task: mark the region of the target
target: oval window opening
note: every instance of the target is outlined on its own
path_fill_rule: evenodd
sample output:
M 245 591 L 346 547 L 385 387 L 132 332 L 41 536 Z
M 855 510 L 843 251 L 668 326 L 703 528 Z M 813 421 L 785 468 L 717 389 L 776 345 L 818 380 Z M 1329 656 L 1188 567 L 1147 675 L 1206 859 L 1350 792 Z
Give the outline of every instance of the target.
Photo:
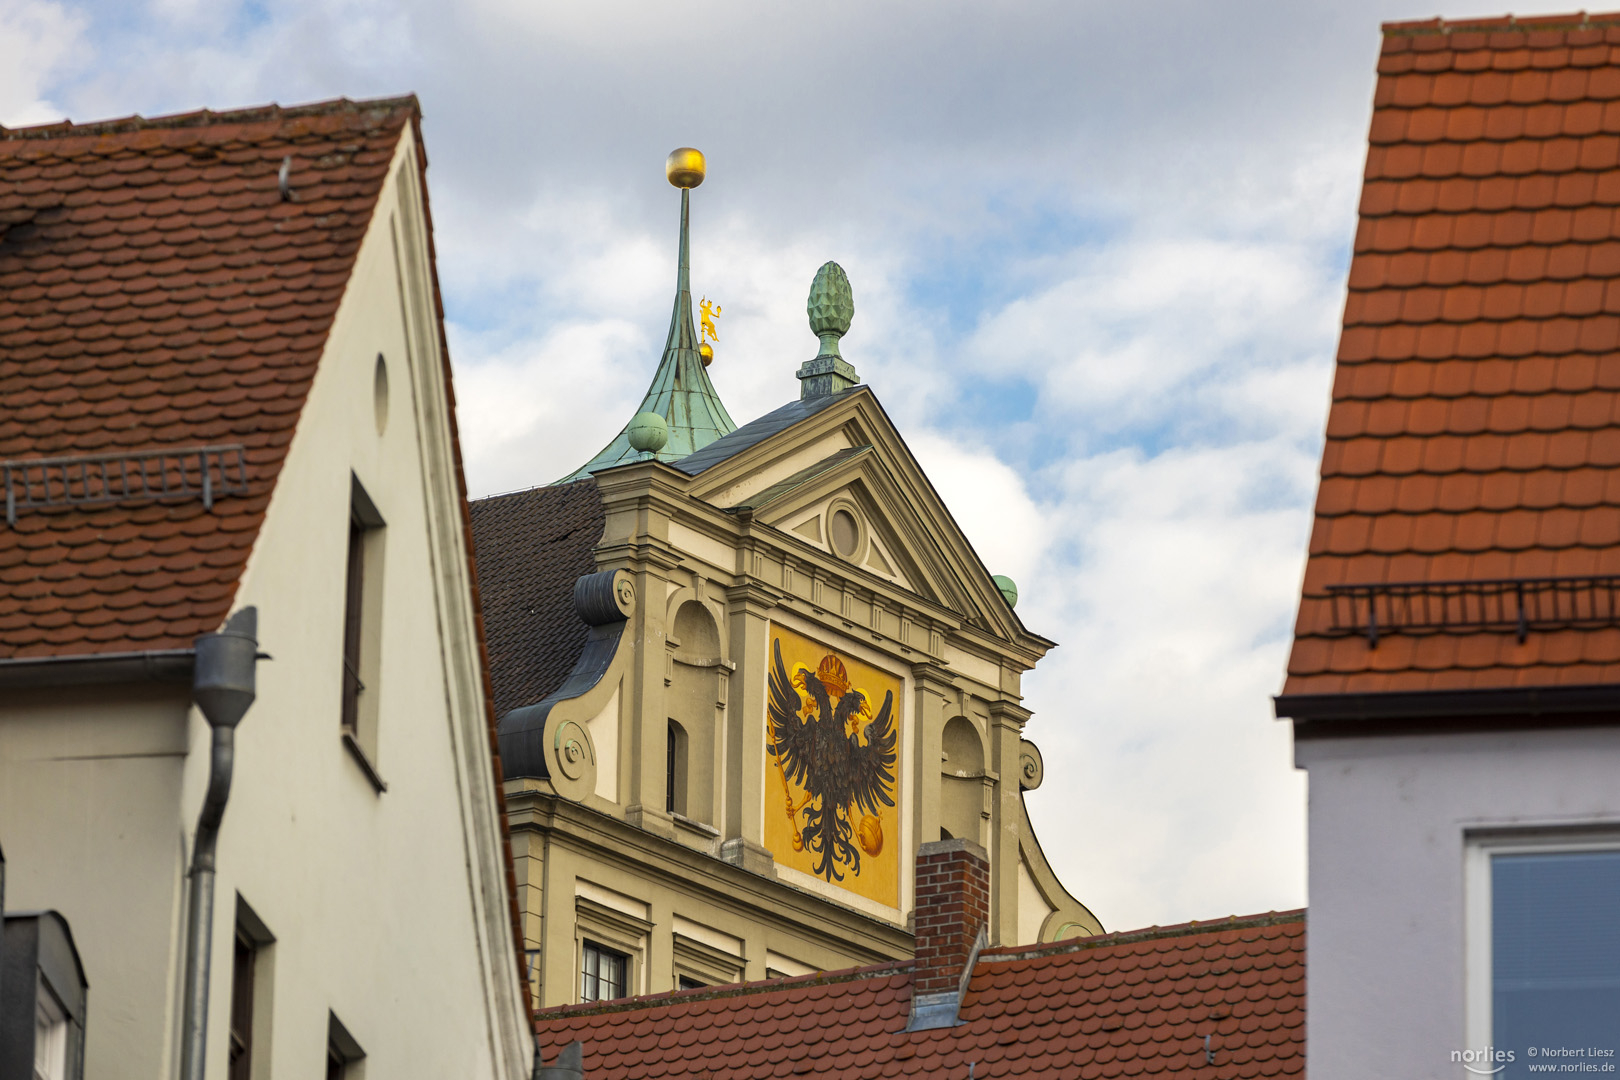
M 379 353 L 377 357 L 374 372 L 374 404 L 376 429 L 379 435 L 383 434 L 387 424 L 389 407 L 389 391 L 387 366 L 383 354 Z
M 857 551 L 859 543 L 859 526 L 853 514 L 846 509 L 837 509 L 831 516 L 829 527 L 829 537 L 835 553 L 846 559 L 853 558 Z

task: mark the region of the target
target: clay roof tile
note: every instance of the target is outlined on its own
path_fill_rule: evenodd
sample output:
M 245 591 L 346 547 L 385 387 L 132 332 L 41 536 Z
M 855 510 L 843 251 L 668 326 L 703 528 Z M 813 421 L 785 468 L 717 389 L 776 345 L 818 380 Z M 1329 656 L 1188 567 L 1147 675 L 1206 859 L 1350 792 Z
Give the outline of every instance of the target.
M 1620 572 L 1620 301 L 1620 52 L 1620 16 L 1569 16 L 1386 24 L 1364 186 L 1311 546 L 1285 694 L 1365 693 L 1568 684 L 1568 671 L 1595 678 L 1612 660 L 1588 658 L 1581 643 L 1620 640 L 1620 630 L 1596 625 L 1534 627 L 1520 646 L 1512 626 L 1431 628 L 1382 625 L 1377 649 L 1367 646 L 1366 626 L 1332 618 L 1333 588 Z

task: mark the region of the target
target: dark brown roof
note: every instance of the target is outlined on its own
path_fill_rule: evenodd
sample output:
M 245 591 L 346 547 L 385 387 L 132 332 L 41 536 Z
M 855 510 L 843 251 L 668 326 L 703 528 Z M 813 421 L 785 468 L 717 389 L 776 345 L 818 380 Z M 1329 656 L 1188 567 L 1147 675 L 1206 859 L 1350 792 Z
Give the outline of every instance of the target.
M 1313 531 L 1285 696 L 1502 689 L 1620 683 L 1620 638 L 1605 585 L 1571 579 L 1620 573 L 1620 16 L 1573 15 L 1463 23 L 1428 22 L 1385 26 L 1363 190 Z M 1368 592 L 1331 594 L 1330 586 L 1416 586 L 1377 594 L 1380 635 L 1369 634 Z M 1521 589 L 1530 589 L 1522 642 L 1517 615 Z
M 855 1080 L 908 1076 L 965 1079 L 1003 1077 L 1102 1080 L 1118 1077 L 1201 1076 L 1223 1079 L 1304 1076 L 1304 914 L 1296 912 L 1086 938 L 1047 946 L 985 950 L 975 968 L 955 1027 L 907 1033 L 913 970 L 908 962 L 786 980 L 698 990 L 541 1012 L 535 1028 L 547 1063 L 572 1040 L 583 1040 L 585 1075 L 593 1080 L 718 1076 L 746 1080 L 810 1075 Z
M 402 131 L 419 114 L 414 97 L 358 103 L 345 100 L 311 105 L 0 131 L 0 460 L 239 443 L 246 447 L 248 491 L 215 502 L 132 502 L 104 507 L 22 512 L 11 528 L 0 521 L 0 658 L 179 648 L 223 622 L 253 544 L 345 285 Z M 281 197 L 277 174 L 288 157 L 291 199 Z
M 574 610 L 573 591 L 577 578 L 597 571 L 593 553 L 603 534 L 605 517 L 595 481 L 586 479 L 566 484 L 536 488 L 472 502 L 472 517 L 479 587 L 488 642 L 496 715 L 540 701 L 562 684 L 583 652 L 588 628 Z

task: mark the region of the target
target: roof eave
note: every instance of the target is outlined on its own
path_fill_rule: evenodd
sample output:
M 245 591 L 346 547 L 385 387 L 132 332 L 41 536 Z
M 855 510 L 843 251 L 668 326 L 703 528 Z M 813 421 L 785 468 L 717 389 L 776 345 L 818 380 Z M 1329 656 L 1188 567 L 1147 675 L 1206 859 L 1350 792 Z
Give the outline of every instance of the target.
M 187 648 L 96 654 L 82 654 L 0 659 L 0 689 L 52 688 L 149 682 L 190 684 L 193 672 L 194 650 Z
M 1563 726 L 1620 725 L 1620 684 L 1593 684 L 1573 686 L 1538 686 L 1354 693 L 1280 694 L 1273 699 L 1276 718 L 1293 720 L 1296 738 L 1501 728 L 1519 726 Z

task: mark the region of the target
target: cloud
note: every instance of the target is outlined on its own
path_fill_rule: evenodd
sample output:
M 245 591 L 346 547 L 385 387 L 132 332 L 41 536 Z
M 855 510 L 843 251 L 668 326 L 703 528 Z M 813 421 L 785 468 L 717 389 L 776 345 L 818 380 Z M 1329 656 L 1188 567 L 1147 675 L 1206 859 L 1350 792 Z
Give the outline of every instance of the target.
M 619 429 L 642 397 L 665 336 L 672 290 L 677 198 L 659 169 L 668 149 L 694 143 L 710 156 L 710 177 L 693 195 L 693 288 L 724 306 L 713 379 L 739 423 L 798 395 L 793 372 L 814 350 L 802 307 L 815 268 L 834 258 L 851 274 L 857 311 L 843 351 L 876 391 L 990 568 L 1019 580 L 1025 623 L 1061 644 L 1025 682 L 1048 782 L 1029 799 L 1045 848 L 1075 893 L 1115 927 L 1293 905 L 1303 900 L 1303 782 L 1288 764 L 1288 729 L 1270 719 L 1296 597 L 1373 84 L 1379 20 L 1409 14 L 1392 0 L 1163 1 L 1151 10 L 1097 0 L 906 4 L 611 1 L 583 5 L 523 0 L 251 0 L 58 3 L 0 0 L 0 123 L 415 92 L 423 103 L 437 238 L 471 485 L 478 494 L 551 481 L 586 460 Z M 1561 0 L 1528 0 L 1523 12 L 1567 8 Z
M 84 17 L 71 11 L 66 5 L 45 0 L 6 0 L 0 3 L 0 123 L 15 127 L 60 120 L 60 109 L 49 97 L 47 84 L 72 55 L 84 25 Z

